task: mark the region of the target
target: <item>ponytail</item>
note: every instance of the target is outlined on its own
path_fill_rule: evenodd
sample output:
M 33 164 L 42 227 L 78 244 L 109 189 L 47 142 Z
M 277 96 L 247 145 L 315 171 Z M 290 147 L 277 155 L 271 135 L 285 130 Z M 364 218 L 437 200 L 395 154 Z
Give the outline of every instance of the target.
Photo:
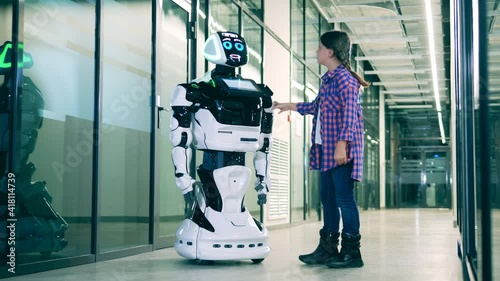
M 353 71 L 351 67 L 349 62 L 342 62 L 342 65 L 347 68 L 350 72 L 358 81 L 362 86 L 366 87 L 370 86 L 371 83 L 366 81 L 363 77 L 360 76 L 357 72 Z

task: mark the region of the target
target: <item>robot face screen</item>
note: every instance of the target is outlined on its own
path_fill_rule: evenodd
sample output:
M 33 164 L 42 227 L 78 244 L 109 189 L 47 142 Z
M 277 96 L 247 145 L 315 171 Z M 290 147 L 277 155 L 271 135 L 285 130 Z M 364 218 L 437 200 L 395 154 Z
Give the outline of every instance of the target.
M 228 66 L 232 66 L 236 67 L 241 66 L 247 63 L 248 59 L 247 48 L 245 41 L 242 37 L 235 33 L 229 32 L 218 32 L 224 50 L 226 59 L 226 63 Z
M 245 65 L 248 61 L 248 53 L 247 46 L 243 37 L 236 33 L 230 32 L 216 32 L 207 39 L 204 49 L 204 55 L 207 60 L 218 65 L 223 65 L 233 67 L 239 67 Z

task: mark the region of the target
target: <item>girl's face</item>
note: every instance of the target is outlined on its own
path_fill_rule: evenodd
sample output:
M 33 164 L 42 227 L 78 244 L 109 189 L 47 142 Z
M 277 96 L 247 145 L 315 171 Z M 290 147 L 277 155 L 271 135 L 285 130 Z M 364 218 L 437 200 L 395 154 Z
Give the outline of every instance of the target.
M 321 43 L 320 43 L 318 48 L 316 52 L 317 58 L 317 62 L 322 65 L 325 65 L 325 67 L 327 62 L 330 61 L 333 56 L 333 52 L 332 50 L 327 48 Z

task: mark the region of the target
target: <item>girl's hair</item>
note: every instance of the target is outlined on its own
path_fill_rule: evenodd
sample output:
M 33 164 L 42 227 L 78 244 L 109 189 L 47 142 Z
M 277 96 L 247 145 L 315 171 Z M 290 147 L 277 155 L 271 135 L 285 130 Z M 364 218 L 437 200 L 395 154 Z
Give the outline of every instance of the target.
M 346 32 L 340 31 L 335 30 L 326 32 L 319 38 L 321 42 L 325 47 L 334 51 L 336 57 L 344 67 L 346 67 L 359 82 L 363 86 L 368 86 L 371 84 L 363 79 L 359 74 L 352 70 L 350 63 L 350 53 L 351 47 L 350 40 Z

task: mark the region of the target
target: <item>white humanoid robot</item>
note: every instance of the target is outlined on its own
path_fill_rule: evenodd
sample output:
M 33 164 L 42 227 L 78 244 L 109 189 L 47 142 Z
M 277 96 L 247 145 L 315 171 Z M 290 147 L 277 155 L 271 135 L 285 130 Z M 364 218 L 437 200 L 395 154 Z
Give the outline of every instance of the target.
M 251 170 L 245 166 L 245 152 L 253 152 L 257 180 L 255 186 L 258 196 L 258 205 L 265 204 L 270 185 L 269 173 L 270 157 L 269 151 L 272 144 L 271 134 L 273 117 L 272 108 L 272 91 L 265 85 L 256 83 L 252 80 L 243 78 L 235 74 L 235 68 L 245 65 L 248 60 L 248 53 L 245 41 L 239 34 L 231 32 L 218 32 L 211 35 L 205 43 L 204 52 L 205 59 L 215 64 L 216 68 L 190 83 L 180 84 L 176 87 L 171 100 L 172 115 L 171 122 L 171 142 L 173 146 L 172 155 L 175 168 L 176 184 L 183 194 L 189 210 L 176 233 L 176 250 L 183 257 L 200 261 L 251 259 L 255 263 L 260 263 L 269 253 L 268 232 L 262 223 L 252 217 L 244 204 L 244 196 L 247 190 L 251 175 Z M 203 162 L 197 169 L 201 183 L 194 180 L 189 173 L 189 165 L 192 153 L 190 149 L 191 142 L 197 150 L 203 151 Z

